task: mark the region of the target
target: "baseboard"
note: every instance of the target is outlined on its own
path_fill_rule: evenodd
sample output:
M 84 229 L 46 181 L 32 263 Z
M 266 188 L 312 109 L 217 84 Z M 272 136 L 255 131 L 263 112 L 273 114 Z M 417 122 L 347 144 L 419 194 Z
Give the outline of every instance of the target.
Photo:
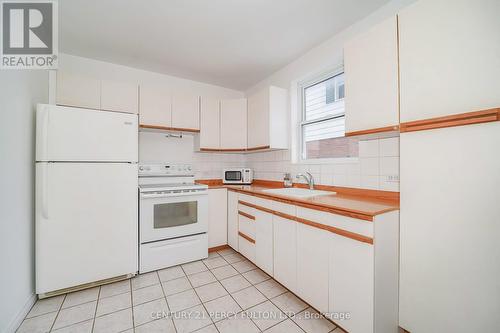
M 209 248 L 208 251 L 209 253 L 219 251 L 230 248 L 230 246 L 226 244 L 224 245 L 218 246 Z
M 6 329 L 5 333 L 14 333 L 18 328 L 21 324 L 26 316 L 29 312 L 35 303 L 37 299 L 36 293 L 29 296 L 29 297 L 25 304 L 15 317 L 14 317 L 6 328 Z

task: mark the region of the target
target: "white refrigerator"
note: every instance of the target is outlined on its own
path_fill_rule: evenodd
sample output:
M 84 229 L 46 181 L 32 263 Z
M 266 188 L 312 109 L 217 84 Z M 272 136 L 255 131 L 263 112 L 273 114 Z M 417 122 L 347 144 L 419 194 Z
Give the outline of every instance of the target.
M 137 169 L 138 149 L 138 115 L 41 104 L 37 106 L 36 121 L 36 247 L 36 293 L 43 297 L 74 289 L 127 277 L 136 273 L 138 265 L 138 175 Z

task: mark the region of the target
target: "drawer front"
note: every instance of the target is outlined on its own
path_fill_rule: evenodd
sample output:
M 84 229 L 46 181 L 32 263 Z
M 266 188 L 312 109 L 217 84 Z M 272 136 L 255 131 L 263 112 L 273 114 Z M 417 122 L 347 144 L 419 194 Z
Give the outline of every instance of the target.
M 244 201 L 250 203 L 252 203 L 253 205 L 255 197 L 250 195 L 242 194 L 240 193 L 238 196 L 238 200 Z
M 238 211 L 240 211 L 249 215 L 254 216 L 255 216 L 254 209 L 254 208 L 248 206 L 240 203 L 238 205 Z
M 296 216 L 310 221 L 315 222 L 329 226 L 335 227 L 343 230 L 352 232 L 369 237 L 373 237 L 373 222 L 366 221 L 321 211 L 309 209 L 301 207 L 297 207 L 297 212 Z
M 296 206 L 280 202 L 276 201 L 273 201 L 272 204 L 272 208 L 274 211 L 282 213 L 293 216 L 296 216 Z
M 173 266 L 187 262 L 207 258 L 208 254 L 208 237 L 206 233 L 197 235 L 177 238 L 169 240 L 148 243 L 140 245 L 139 273 L 142 273 Z M 172 253 L 176 253 L 173 257 Z
M 240 235 L 239 238 L 239 252 L 244 256 L 251 261 L 255 263 L 255 253 L 256 255 L 255 243 L 253 243 Z M 246 235 L 249 236 L 251 235 Z
M 252 238 L 255 239 L 255 220 L 239 214 L 239 226 L 238 230 L 246 235 L 247 235 Z
M 261 207 L 268 209 L 272 209 L 273 203 L 273 201 L 271 200 L 266 199 L 258 197 L 254 197 L 254 204 Z

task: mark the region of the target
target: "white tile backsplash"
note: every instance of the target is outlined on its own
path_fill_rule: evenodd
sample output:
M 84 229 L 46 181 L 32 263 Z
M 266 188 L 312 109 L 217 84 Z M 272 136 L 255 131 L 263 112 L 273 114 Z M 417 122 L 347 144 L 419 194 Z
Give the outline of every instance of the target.
M 255 170 L 255 179 L 282 180 L 285 172 L 289 172 L 295 177 L 298 173 L 311 172 L 317 184 L 396 191 L 399 191 L 399 137 L 384 139 L 374 139 L 359 142 L 359 158 L 341 163 L 321 164 L 293 164 L 290 160 L 290 151 L 253 153 L 246 156 L 246 166 Z M 294 177 L 294 182 L 305 183 L 304 178 L 298 179 Z
M 399 138 L 395 137 L 397 138 L 392 138 L 380 139 L 379 141 L 380 157 L 395 157 L 399 156 Z
M 379 155 L 379 140 L 375 139 L 373 140 L 359 141 L 359 156 L 360 158 L 373 157 L 378 157 Z
M 304 179 L 296 179 L 295 177 L 298 173 L 311 172 L 317 184 L 395 191 L 399 191 L 399 138 L 374 139 L 359 142 L 359 159 L 341 160 L 335 163 L 323 164 L 297 164 L 291 163 L 291 154 L 289 150 L 281 151 L 275 151 L 247 154 L 231 154 L 203 153 L 195 152 L 193 148 L 193 137 L 187 135 L 182 139 L 165 138 L 165 134 L 153 133 L 140 133 L 140 161 L 147 161 L 189 163 L 193 164 L 196 179 L 205 179 L 222 178 L 222 169 L 234 167 L 246 167 L 254 169 L 254 178 L 281 181 L 286 172 L 291 173 L 294 182 L 305 183 Z

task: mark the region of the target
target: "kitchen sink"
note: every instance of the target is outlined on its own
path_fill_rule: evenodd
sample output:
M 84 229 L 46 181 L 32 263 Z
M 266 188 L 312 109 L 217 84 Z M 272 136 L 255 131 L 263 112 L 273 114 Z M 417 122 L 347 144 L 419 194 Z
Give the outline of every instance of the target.
M 272 189 L 264 190 L 262 191 L 271 194 L 281 195 L 294 197 L 305 198 L 309 197 L 327 195 L 336 194 L 336 192 L 328 191 L 317 190 L 313 190 L 301 188 L 280 188 L 276 189 Z

